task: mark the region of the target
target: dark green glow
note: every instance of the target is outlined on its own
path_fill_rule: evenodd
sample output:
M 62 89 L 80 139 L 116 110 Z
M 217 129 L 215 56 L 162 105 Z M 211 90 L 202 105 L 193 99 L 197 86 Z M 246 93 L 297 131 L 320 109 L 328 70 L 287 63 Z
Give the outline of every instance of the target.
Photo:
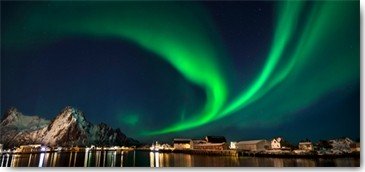
M 135 126 L 139 121 L 139 116 L 136 114 L 122 114 L 117 118 L 119 118 L 121 122 L 128 125 Z

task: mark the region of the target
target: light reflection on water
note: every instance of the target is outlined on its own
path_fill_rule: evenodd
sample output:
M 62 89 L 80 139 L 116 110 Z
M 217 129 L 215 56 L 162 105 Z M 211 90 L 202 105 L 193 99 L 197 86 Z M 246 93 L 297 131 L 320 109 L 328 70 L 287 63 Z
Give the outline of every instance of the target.
M 337 166 L 356 167 L 360 166 L 360 159 L 358 158 L 317 159 L 306 159 L 284 158 L 245 157 L 225 156 L 217 156 L 195 155 L 176 153 L 165 153 L 141 151 L 88 151 L 84 152 L 60 152 L 25 154 L 1 154 L 0 157 L 1 167 L 135 167 L 133 166 L 142 167 L 293 167 L 297 166 L 302 167 L 331 166 Z

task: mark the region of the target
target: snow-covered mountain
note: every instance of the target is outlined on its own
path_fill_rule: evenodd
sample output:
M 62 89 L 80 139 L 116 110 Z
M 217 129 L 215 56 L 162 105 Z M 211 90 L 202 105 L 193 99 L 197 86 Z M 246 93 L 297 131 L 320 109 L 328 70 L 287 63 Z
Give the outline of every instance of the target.
M 1 132 L 0 142 L 9 147 L 22 145 L 23 144 L 33 144 L 37 143 L 52 146 L 73 146 L 71 145 L 85 146 L 93 144 L 96 145 L 134 145 L 138 144 L 138 141 L 128 138 L 118 129 L 114 129 L 103 123 L 96 125 L 88 122 L 81 111 L 71 107 L 66 107 L 51 121 L 46 120 L 36 116 L 26 116 L 19 112 L 14 107 L 6 112 L 0 124 L 0 134 Z
M 15 108 L 10 108 L 5 114 L 1 122 L 1 127 L 5 127 L 16 128 L 21 131 L 22 130 L 36 130 L 40 128 L 42 128 L 49 124 L 50 121 L 47 120 L 39 117 L 37 116 L 26 116 L 24 115 Z

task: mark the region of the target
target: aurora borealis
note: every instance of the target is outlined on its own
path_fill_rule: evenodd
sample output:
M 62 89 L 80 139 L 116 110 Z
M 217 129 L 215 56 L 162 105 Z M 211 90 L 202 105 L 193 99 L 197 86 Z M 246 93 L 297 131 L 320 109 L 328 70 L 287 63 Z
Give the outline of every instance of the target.
M 177 136 L 197 137 L 215 134 L 225 135 L 230 139 L 269 137 L 283 134 L 293 140 L 311 136 L 309 132 L 316 131 L 315 138 L 347 135 L 359 138 L 360 126 L 360 46 L 359 1 L 321 1 L 279 1 L 275 2 L 2 2 L 2 14 L 1 39 L 2 113 L 8 108 L 14 106 L 27 114 L 36 114 L 50 118 L 65 106 L 70 105 L 81 109 L 91 121 L 106 122 L 141 140 L 150 140 L 157 137 L 168 139 Z M 289 126 L 299 127 L 287 132 Z

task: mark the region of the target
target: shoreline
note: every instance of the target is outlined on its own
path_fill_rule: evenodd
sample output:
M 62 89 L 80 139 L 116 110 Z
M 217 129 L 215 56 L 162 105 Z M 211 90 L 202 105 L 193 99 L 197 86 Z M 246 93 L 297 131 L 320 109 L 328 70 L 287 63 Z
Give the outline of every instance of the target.
M 273 154 L 267 153 L 242 153 L 242 151 L 240 155 L 237 156 L 261 157 L 280 158 L 297 158 L 312 159 L 316 159 L 323 158 L 327 159 L 346 158 L 359 158 L 360 160 L 360 152 L 347 153 L 339 154 L 325 154 L 321 155 L 313 153 L 311 155 L 310 153 L 306 154 L 285 153 L 277 153 Z
M 360 152 L 355 152 L 339 154 L 326 154 L 320 155 L 312 152 L 303 154 L 297 154 L 293 152 L 277 152 L 273 153 L 267 152 L 253 152 L 249 151 L 231 150 L 207 150 L 187 149 L 183 149 L 173 150 L 169 149 L 152 151 L 150 149 L 140 148 L 130 149 L 106 150 L 108 149 L 100 150 L 91 150 L 87 152 L 110 151 L 116 151 L 120 152 L 127 151 L 142 151 L 146 152 L 167 153 L 179 153 L 195 155 L 221 156 L 225 156 L 248 157 L 255 157 L 278 158 L 293 158 L 314 159 L 325 158 L 325 159 L 348 158 L 360 158 Z M 50 150 L 52 151 L 48 151 L 16 152 L 0 152 L 1 155 L 8 154 L 29 154 L 52 153 L 85 153 L 85 150 L 73 151 L 56 151 Z
M 310 159 L 327 158 L 325 159 L 334 158 L 332 159 L 339 158 L 360 158 L 360 152 L 356 152 L 339 154 L 326 154 L 320 155 L 315 153 L 297 154 L 293 152 L 278 152 L 274 153 L 266 152 L 252 152 L 248 151 L 232 150 L 202 150 L 190 149 L 168 150 L 164 150 L 152 151 L 149 149 L 138 149 L 138 148 L 135 150 L 140 151 L 158 152 L 161 153 L 173 153 L 194 154 L 200 155 L 219 156 L 227 156 L 248 157 L 257 157 L 278 158 L 301 158 Z
M 115 150 L 109 149 L 93 150 L 89 150 L 87 151 L 84 149 L 76 151 L 74 150 L 67 150 L 59 151 L 55 150 L 43 151 L 39 151 L 23 152 L 4 152 L 6 151 L 0 152 L 0 154 L 28 154 L 51 153 L 81 153 L 90 152 L 107 151 L 115 151 L 122 152 L 133 151 L 136 149 L 121 149 Z

